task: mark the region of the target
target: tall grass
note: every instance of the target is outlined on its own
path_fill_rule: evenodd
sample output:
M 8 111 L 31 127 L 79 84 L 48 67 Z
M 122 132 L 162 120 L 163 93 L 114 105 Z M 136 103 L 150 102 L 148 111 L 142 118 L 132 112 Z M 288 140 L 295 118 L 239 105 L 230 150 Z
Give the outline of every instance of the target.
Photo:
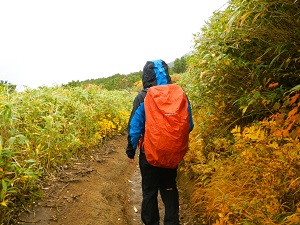
M 38 179 L 42 177 L 44 173 L 53 170 L 58 166 L 68 162 L 84 152 L 89 152 L 98 145 L 101 145 L 106 139 L 124 132 L 126 128 L 133 95 L 128 92 L 122 91 L 109 91 L 93 86 L 86 89 L 78 88 L 67 88 L 57 87 L 51 88 L 43 87 L 36 89 L 27 89 L 23 92 L 7 92 L 4 87 L 0 92 L 0 176 L 1 180 L 0 205 L 0 222 L 4 220 L 13 219 L 14 213 L 18 206 L 24 204 L 38 196 L 37 187 Z

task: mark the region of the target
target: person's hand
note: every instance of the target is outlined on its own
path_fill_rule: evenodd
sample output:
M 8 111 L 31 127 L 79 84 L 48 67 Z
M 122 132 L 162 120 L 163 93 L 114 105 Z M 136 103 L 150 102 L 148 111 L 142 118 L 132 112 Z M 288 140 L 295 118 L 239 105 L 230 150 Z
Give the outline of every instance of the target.
M 128 158 L 128 162 L 130 163 L 134 163 L 134 159 L 132 158 Z

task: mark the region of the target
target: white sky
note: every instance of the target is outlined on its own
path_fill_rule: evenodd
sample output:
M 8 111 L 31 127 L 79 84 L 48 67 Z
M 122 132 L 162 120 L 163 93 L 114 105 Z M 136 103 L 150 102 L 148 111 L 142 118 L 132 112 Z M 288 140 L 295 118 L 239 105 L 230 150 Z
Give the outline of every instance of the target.
M 110 76 L 117 73 L 126 74 L 142 70 L 146 60 L 162 59 L 169 63 L 189 52 L 192 48 L 193 34 L 197 33 L 213 13 L 225 4 L 228 0 L 154 0 L 150 1 L 140 0 L 11 0 L 0 0 L 0 80 L 5 80 L 13 84 L 17 84 L 19 89 L 23 85 L 33 88 L 44 85 L 48 86 L 65 84 L 73 80 L 84 80 Z

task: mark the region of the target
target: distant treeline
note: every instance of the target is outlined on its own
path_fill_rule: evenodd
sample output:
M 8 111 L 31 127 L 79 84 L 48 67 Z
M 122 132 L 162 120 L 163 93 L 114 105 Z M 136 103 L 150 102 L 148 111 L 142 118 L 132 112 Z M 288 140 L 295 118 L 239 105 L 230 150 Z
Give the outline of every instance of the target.
M 132 89 L 137 86 L 139 86 L 137 82 L 141 81 L 142 74 L 142 70 L 138 72 L 134 72 L 127 75 L 118 73 L 114 75 L 104 78 L 93 79 L 89 79 L 82 81 L 77 80 L 77 81 L 72 80 L 72 81 L 62 85 L 64 87 L 84 87 L 90 84 L 100 86 L 105 89 L 110 90 Z M 174 62 L 168 63 L 169 68 L 169 72 L 172 76 L 172 74 L 183 73 L 186 71 L 187 55 L 180 57 L 180 59 L 176 58 Z M 2 86 L 9 87 L 9 91 L 14 91 L 16 89 L 16 85 L 12 84 L 7 81 L 0 80 L 0 87 Z
M 14 91 L 16 89 L 16 85 L 12 84 L 7 81 L 0 80 L 0 87 L 7 87 L 7 90 L 12 91 Z
M 127 75 L 123 74 L 117 74 L 110 76 L 106 78 L 90 79 L 82 81 L 72 81 L 68 83 L 63 85 L 63 86 L 68 87 L 76 87 L 80 86 L 84 87 L 90 84 L 96 85 L 108 90 L 133 89 L 136 85 L 135 84 L 141 80 L 142 75 L 142 71 L 138 71 L 140 72 L 134 72 Z M 186 71 L 186 56 L 184 56 L 179 59 L 178 57 L 174 62 L 169 63 L 169 73 L 171 74 L 178 73 L 182 73 Z
M 106 78 L 90 79 L 82 81 L 72 81 L 62 86 L 69 87 L 77 87 L 82 86 L 82 87 L 86 86 L 90 84 L 96 85 L 108 90 L 112 90 L 129 89 L 133 88 L 135 83 L 141 79 L 142 71 L 131 73 L 129 75 L 119 74 L 119 73 L 112 76 Z

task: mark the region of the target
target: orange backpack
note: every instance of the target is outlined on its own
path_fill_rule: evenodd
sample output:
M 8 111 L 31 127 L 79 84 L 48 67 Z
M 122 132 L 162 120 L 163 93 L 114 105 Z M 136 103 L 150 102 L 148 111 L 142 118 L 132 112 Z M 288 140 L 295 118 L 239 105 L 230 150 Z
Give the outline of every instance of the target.
M 169 85 L 153 86 L 148 89 L 144 102 L 146 119 L 145 126 L 145 132 L 143 145 L 147 161 L 154 166 L 166 168 L 176 168 L 188 150 L 188 143 L 190 127 L 189 123 L 188 102 L 186 95 L 180 86 L 173 84 L 167 84 Z

